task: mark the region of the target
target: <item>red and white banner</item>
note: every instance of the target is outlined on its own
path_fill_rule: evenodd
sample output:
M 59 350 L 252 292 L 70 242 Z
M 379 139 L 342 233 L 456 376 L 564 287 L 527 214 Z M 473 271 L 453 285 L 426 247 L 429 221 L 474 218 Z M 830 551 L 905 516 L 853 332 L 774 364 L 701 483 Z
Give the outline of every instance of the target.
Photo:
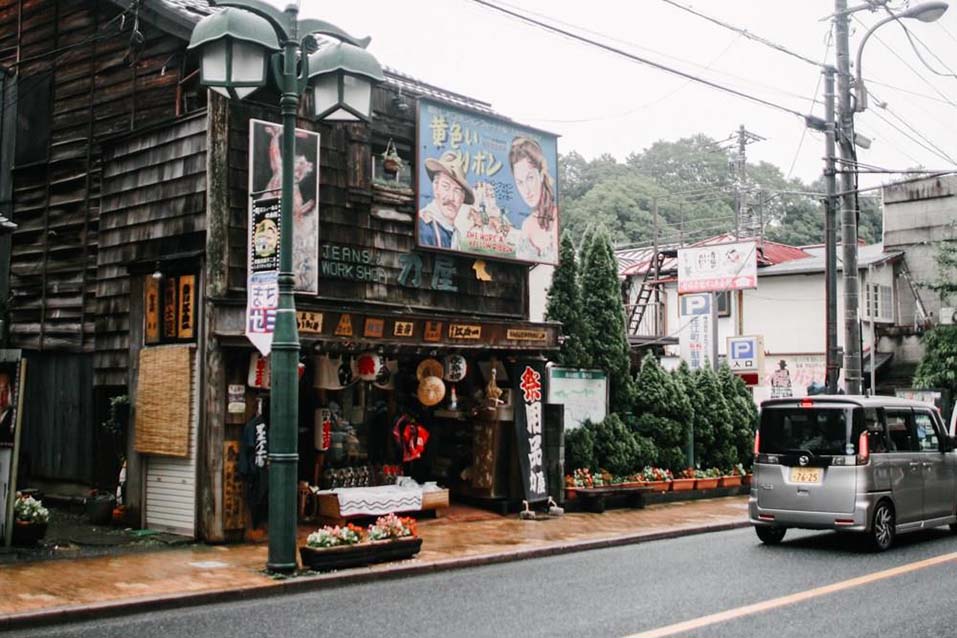
M 685 248 L 678 250 L 678 294 L 757 288 L 756 242 L 752 241 L 737 242 Z

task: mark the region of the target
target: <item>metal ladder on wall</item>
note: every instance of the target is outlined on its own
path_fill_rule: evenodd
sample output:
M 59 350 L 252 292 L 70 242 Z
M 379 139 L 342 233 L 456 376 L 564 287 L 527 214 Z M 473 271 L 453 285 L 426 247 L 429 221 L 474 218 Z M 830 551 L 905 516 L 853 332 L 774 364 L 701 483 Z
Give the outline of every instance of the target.
M 628 335 L 636 335 L 640 326 L 648 306 L 650 300 L 658 284 L 655 280 L 656 279 L 665 256 L 662 252 L 656 252 L 651 260 L 649 260 L 649 266 L 645 272 L 637 298 L 631 309 L 629 316 L 628 329 Z
M 911 275 L 905 263 L 902 263 L 900 274 L 907 283 L 915 301 L 915 324 L 920 325 L 924 325 L 928 318 L 928 314 L 920 296 L 918 288 Z

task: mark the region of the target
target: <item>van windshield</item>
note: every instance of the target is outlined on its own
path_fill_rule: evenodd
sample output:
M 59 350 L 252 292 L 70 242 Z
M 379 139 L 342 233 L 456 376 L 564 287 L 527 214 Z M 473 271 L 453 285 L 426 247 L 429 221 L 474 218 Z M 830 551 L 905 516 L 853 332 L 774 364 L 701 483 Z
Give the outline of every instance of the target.
M 853 445 L 849 445 L 850 423 L 851 409 L 843 406 L 827 407 L 815 407 L 811 408 L 789 407 L 763 409 L 761 418 L 759 449 L 760 453 L 781 454 L 807 452 L 816 455 L 841 455 L 854 453 Z

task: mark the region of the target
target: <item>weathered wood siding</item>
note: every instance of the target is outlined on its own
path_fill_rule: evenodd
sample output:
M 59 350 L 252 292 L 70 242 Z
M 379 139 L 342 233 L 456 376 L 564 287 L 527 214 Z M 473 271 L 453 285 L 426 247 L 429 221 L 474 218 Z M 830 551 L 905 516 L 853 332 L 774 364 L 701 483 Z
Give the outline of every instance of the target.
M 487 260 L 487 269 L 494 279 L 489 282 L 479 281 L 473 269 L 474 257 L 454 258 L 456 292 L 435 291 L 431 286 L 434 260 L 431 253 L 415 250 L 415 203 L 389 204 L 390 208 L 408 215 L 409 221 L 382 220 L 371 213 L 378 204 L 371 182 L 371 138 L 383 141 L 391 138 L 409 149 L 415 146 L 414 108 L 401 111 L 393 107 L 394 92 L 389 86 L 374 90 L 374 113 L 371 125 L 319 125 L 304 119 L 299 122 L 299 128 L 318 130 L 320 137 L 319 251 L 326 244 L 374 251 L 385 274 L 384 282 L 362 282 L 319 276 L 319 296 L 299 295 L 299 306 L 308 307 L 311 301 L 336 301 L 371 304 L 423 311 L 429 310 L 482 315 L 521 318 L 527 313 L 527 266 Z M 229 171 L 228 286 L 234 296 L 245 290 L 248 192 L 248 142 L 250 118 L 278 121 L 278 110 L 254 104 L 231 104 L 229 116 Z M 402 256 L 415 252 L 423 258 L 421 285 L 414 287 L 401 286 L 398 281 Z
M 103 156 L 102 196 L 96 290 L 96 341 L 95 364 L 97 385 L 126 385 L 130 346 L 130 276 L 128 264 L 205 251 L 205 244 L 207 119 L 205 111 L 142 133 L 128 136 L 105 146 Z
M 99 236 L 101 166 L 101 141 L 174 116 L 176 88 L 184 43 L 139 21 L 146 41 L 137 61 L 131 64 L 127 56 L 133 17 L 118 19 L 123 10 L 111 3 L 88 0 L 0 0 L 0 64 L 19 64 L 20 103 L 26 105 L 24 91 L 31 80 L 50 74 L 49 134 L 44 161 L 14 168 L 13 219 L 20 226 L 14 236 L 11 263 L 11 335 L 14 346 L 37 350 L 93 351 L 94 345 L 96 303 L 95 290 Z

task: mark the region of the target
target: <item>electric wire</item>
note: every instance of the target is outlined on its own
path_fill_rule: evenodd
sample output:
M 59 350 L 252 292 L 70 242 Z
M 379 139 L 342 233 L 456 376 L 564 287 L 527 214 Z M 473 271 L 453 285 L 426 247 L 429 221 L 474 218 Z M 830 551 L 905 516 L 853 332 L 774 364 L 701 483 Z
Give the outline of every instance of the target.
M 957 164 L 954 160 L 944 153 L 941 153 L 932 146 L 926 144 L 898 126 L 882 115 L 878 111 L 870 110 L 864 113 L 870 113 L 911 141 L 941 159 L 952 164 Z
M 785 179 L 790 179 L 794 170 L 808 132 L 810 127 L 804 126 L 802 131 L 798 146 L 793 157 L 787 174 Z M 813 106 L 816 101 L 819 94 L 823 78 L 823 74 L 819 74 L 810 107 L 813 111 Z M 833 30 L 829 30 L 825 45 L 824 59 L 826 60 L 830 49 L 833 37 Z M 664 0 L 663 1 L 669 2 L 672 0 Z M 823 62 L 820 66 L 824 66 Z
M 782 45 L 776 43 L 750 32 L 746 29 L 738 27 L 698 11 L 691 7 L 679 3 L 672 0 L 661 0 L 662 2 L 696 16 L 734 32 L 753 41 L 795 58 L 818 68 L 823 66 L 821 63 L 795 52 Z
M 951 156 L 939 146 L 915 128 L 905 119 L 892 110 L 886 103 L 879 108 L 891 116 L 923 141 L 929 146 L 938 151 L 938 156 L 944 158 L 952 164 L 957 164 Z
M 805 120 L 805 114 L 785 106 L 706 79 L 701 77 L 623 50 L 541 21 L 519 11 L 515 11 L 487 0 L 470 0 L 474 3 L 499 12 L 550 32 L 558 34 L 578 42 L 595 47 L 627 59 L 695 82 L 703 85 L 800 118 Z
M 911 32 L 904 22 L 888 7 L 884 6 L 885 11 L 894 18 L 896 23 L 901 27 L 911 46 L 918 58 L 924 65 L 929 70 L 939 76 L 957 78 L 957 74 L 929 47 L 916 35 Z M 924 58 L 916 44 L 918 42 L 950 73 L 942 73 L 929 64 Z

